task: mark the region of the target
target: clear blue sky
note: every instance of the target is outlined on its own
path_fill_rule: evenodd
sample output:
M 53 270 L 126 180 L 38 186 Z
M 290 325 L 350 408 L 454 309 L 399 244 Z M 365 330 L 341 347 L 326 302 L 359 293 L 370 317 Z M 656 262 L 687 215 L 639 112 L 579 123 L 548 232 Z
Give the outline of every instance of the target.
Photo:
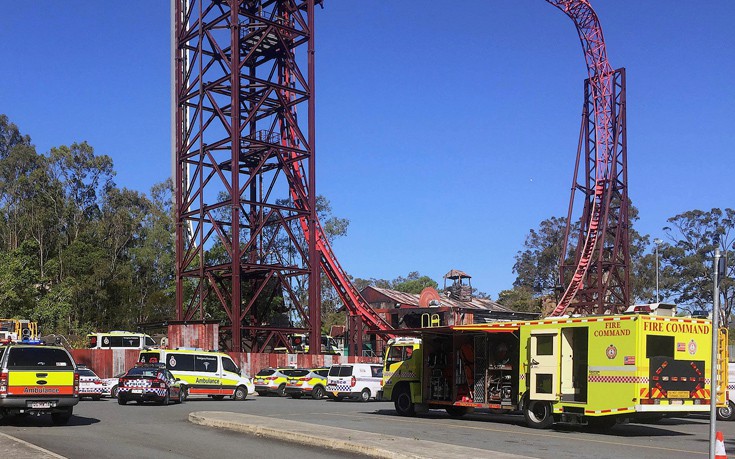
M 337 241 L 334 248 L 345 270 L 357 277 L 393 278 L 416 270 L 437 280 L 452 267 L 473 274 L 473 285 L 497 298 L 498 291 L 512 287 L 514 257 L 529 230 L 547 217 L 566 215 L 582 105 L 582 86 L 586 73 L 580 44 L 571 20 L 543 0 L 373 1 L 325 0 L 325 9 L 317 9 L 317 192 L 332 201 L 334 215 L 351 220 L 347 238 Z M 44 153 L 54 146 L 85 140 L 114 159 L 117 185 L 144 191 L 169 176 L 169 3 L 161 0 L 111 2 L 71 0 L 66 2 L 0 0 L 0 57 L 0 108 Z M 659 238 L 668 218 L 686 210 L 735 206 L 734 170 L 735 72 L 735 1 L 690 2 L 665 0 L 592 0 L 605 34 L 611 66 L 627 68 L 629 193 L 641 216 L 636 229 Z

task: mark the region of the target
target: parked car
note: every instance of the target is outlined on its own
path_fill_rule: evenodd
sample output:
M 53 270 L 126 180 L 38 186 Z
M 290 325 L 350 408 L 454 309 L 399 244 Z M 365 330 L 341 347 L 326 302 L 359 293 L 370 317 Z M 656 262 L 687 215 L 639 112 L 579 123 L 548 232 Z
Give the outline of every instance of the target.
M 310 396 L 314 399 L 320 399 L 324 397 L 325 393 L 325 387 L 327 383 L 328 368 L 318 368 L 314 369 L 299 369 L 293 370 L 287 379 L 285 393 L 293 398 L 299 398 L 306 395 Z
M 381 389 L 381 384 L 383 367 L 379 364 L 356 363 L 347 365 L 334 365 L 330 367 L 326 389 L 328 397 L 336 401 L 340 401 L 346 398 L 356 398 L 366 403 L 371 398 L 376 397 Z
M 126 373 L 122 372 L 111 378 L 102 378 L 103 388 L 103 396 L 108 396 L 112 398 L 117 398 L 118 389 L 119 385 L 119 378 L 123 376 Z
M 256 375 L 253 382 L 257 393 L 262 396 L 272 393 L 284 397 L 288 378 L 295 369 L 291 368 L 267 368 L 259 371 Z
M 0 399 L 0 419 L 8 415 L 33 415 L 50 414 L 53 425 L 66 425 L 73 414 L 73 407 L 79 403 L 79 378 L 74 360 L 68 351 L 62 347 L 37 344 L 32 345 L 10 343 L 6 345 L 0 345 L 0 388 L 2 392 Z
M 85 397 L 89 397 L 96 401 L 100 400 L 104 392 L 104 385 L 102 381 L 94 371 L 83 365 L 79 365 L 77 369 L 79 376 L 79 396 L 80 400 Z
M 166 369 L 164 364 L 138 364 L 119 379 L 118 394 L 118 404 L 125 405 L 128 401 L 135 400 L 138 404 L 148 401 L 154 401 L 167 406 L 172 399 L 179 403 L 183 403 L 186 398 L 186 391 L 182 390 L 181 381 L 173 376 L 170 371 Z

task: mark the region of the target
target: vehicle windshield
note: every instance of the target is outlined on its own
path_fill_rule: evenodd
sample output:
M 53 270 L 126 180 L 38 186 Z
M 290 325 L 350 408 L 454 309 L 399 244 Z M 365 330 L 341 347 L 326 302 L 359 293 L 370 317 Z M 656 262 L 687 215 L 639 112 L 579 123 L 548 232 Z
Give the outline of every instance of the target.
M 78 371 L 78 372 L 80 376 L 97 377 L 97 376 L 92 370 L 86 369 L 82 369 Z
M 142 363 L 158 363 L 160 358 L 160 353 L 158 352 L 141 352 L 139 361 Z
M 21 368 L 25 367 L 36 368 L 41 367 L 62 369 L 63 368 L 73 368 L 74 366 L 68 354 L 63 349 L 49 348 L 40 346 L 36 347 L 25 347 L 11 348 L 9 351 L 8 368 Z
M 307 375 L 310 371 L 305 369 L 299 369 L 295 370 L 291 370 L 289 376 L 296 377 L 303 377 Z
M 125 376 L 128 377 L 135 376 L 152 377 L 156 377 L 161 370 L 157 368 L 136 367 L 129 370 Z
M 329 376 L 338 377 L 352 376 L 352 366 L 332 366 L 329 371 Z

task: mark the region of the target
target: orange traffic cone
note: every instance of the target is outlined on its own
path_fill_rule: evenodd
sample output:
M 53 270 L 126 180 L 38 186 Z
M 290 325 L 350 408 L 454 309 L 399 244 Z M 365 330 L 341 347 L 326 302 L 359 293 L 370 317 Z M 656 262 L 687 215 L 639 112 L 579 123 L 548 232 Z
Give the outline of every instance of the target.
M 715 459 L 727 459 L 727 455 L 725 449 L 723 436 L 722 432 L 718 431 L 716 432 L 715 453 Z

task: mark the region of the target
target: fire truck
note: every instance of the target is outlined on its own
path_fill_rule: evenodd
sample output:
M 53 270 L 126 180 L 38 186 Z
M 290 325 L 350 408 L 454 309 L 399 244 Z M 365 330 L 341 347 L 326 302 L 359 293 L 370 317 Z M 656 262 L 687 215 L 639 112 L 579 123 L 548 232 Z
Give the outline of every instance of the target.
M 546 319 L 531 321 L 515 321 L 416 329 L 407 336 L 390 340 L 385 355 L 381 398 L 393 401 L 398 414 L 408 416 L 431 409 L 444 409 L 452 416 L 461 416 L 475 409 L 489 409 L 496 413 L 522 411 L 527 424 L 534 428 L 547 428 L 558 422 L 608 427 L 625 420 L 653 420 L 674 413 L 709 412 L 711 384 L 710 375 L 712 324 L 708 319 L 674 317 L 668 309 L 668 315 L 630 314 Z M 717 394 L 717 404 L 724 407 L 727 379 L 727 330 L 718 331 L 719 354 Z M 666 314 L 667 309 L 659 308 L 658 313 Z

